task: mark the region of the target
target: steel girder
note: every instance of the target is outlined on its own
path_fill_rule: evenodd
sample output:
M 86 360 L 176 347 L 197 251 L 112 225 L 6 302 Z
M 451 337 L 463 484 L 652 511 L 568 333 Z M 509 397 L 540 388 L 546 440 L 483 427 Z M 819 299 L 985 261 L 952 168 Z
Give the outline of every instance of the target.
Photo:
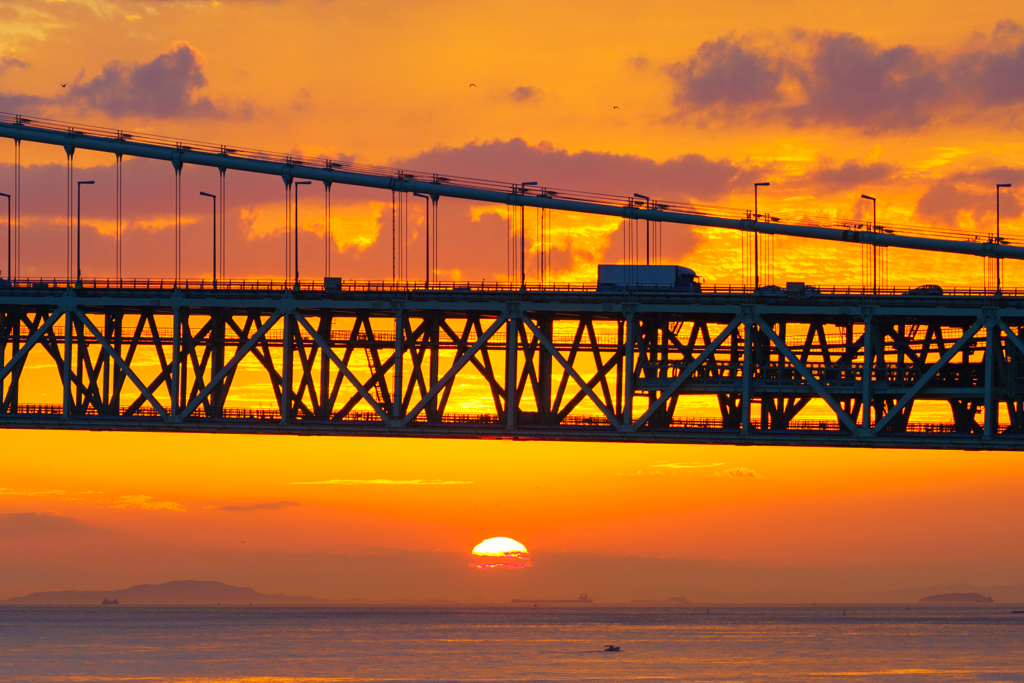
M 102 289 L 0 290 L 0 426 L 39 428 L 667 442 L 701 442 L 1012 450 L 1024 444 L 1024 302 L 1013 298 L 803 297 L 645 293 L 442 291 L 344 293 Z

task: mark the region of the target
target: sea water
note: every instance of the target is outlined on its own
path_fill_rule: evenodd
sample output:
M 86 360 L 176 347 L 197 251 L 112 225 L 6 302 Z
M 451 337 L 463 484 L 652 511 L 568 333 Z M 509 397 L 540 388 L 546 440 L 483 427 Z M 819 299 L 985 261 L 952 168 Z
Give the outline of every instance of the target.
M 606 606 L 281 607 L 19 606 L 0 606 L 0 681 L 261 681 L 780 681 L 1024 681 L 1024 616 L 1006 605 L 960 606 L 691 606 L 670 607 Z M 602 652 L 606 645 L 619 645 L 620 652 Z

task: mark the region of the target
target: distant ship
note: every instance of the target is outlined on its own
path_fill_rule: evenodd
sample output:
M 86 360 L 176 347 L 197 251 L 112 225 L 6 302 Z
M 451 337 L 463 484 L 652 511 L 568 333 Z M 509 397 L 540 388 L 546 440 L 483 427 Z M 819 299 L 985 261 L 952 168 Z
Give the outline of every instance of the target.
M 580 604 L 593 603 L 593 600 L 585 593 L 578 595 L 576 599 L 538 599 L 534 600 L 526 599 L 513 599 L 511 603 L 518 604 L 531 604 L 535 605 L 544 604 Z
M 119 600 L 116 598 L 112 599 L 104 599 L 101 604 L 104 605 L 119 605 Z

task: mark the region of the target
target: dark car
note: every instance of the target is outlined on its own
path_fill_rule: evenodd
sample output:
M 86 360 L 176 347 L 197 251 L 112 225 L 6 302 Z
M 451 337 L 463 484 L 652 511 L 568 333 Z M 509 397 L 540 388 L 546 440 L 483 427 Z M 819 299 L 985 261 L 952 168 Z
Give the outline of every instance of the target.
M 908 291 L 903 293 L 903 295 L 916 296 L 942 296 L 944 292 L 940 285 L 932 284 L 925 284 L 913 288 Z

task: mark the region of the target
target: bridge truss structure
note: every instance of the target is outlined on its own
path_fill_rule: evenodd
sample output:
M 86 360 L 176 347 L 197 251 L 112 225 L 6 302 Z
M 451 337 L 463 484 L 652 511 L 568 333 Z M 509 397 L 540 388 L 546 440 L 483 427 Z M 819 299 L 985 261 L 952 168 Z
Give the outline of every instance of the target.
M 617 292 L 525 289 L 354 287 L 329 291 L 317 282 L 297 287 L 155 283 L 108 287 L 97 281 L 75 286 L 24 286 L 0 290 L 0 427 L 187 432 L 261 433 L 634 442 L 711 443 L 1019 450 L 1024 441 L 1024 297 L 841 294 Z

